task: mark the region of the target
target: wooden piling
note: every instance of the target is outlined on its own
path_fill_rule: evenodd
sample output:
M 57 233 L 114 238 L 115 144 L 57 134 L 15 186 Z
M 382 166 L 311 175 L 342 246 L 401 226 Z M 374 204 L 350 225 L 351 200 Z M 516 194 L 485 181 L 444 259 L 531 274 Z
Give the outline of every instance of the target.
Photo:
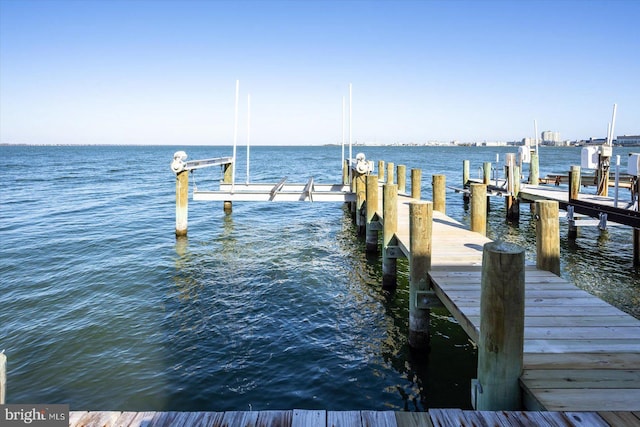
M 223 166 L 223 183 L 228 184 L 233 184 L 233 163 L 228 163 Z M 232 212 L 232 201 L 223 201 L 223 208 L 224 212 L 228 214 Z
M 549 271 L 559 276 L 560 274 L 560 247 L 559 224 L 559 204 L 557 201 L 545 200 L 535 201 L 536 223 L 536 265 L 538 269 Z
M 342 177 L 342 181 L 343 185 L 349 185 L 349 179 L 350 173 L 349 166 L 349 162 L 346 158 L 343 163 Z
M 519 203 L 517 197 L 517 186 L 520 178 L 518 169 L 516 165 L 516 158 L 515 153 L 507 153 L 505 156 L 507 188 L 508 193 L 505 197 L 506 218 L 510 221 L 519 221 Z
M 491 169 L 492 165 L 491 162 L 484 162 L 483 165 L 483 182 L 486 186 L 490 185 L 491 175 Z M 490 203 L 490 197 L 488 194 L 486 200 L 486 205 L 487 213 L 489 213 L 491 204 Z
M 402 194 L 406 194 L 406 166 L 404 165 L 397 165 L 397 175 L 396 179 L 397 179 L 398 192 Z
M 2 352 L 0 352 L 0 405 L 5 404 L 6 400 L 6 363 L 7 359 L 5 354 Z
M 530 159 L 530 169 L 529 184 L 534 185 L 539 185 L 539 158 L 538 154 L 534 153 L 532 153 Z
M 470 227 L 471 231 L 477 232 L 486 235 L 486 197 L 487 199 L 486 185 L 477 183 L 470 184 L 471 196 L 471 216 Z
M 176 176 L 176 224 L 175 231 L 176 237 L 186 236 L 188 228 L 188 217 L 189 171 L 181 171 Z
M 412 201 L 409 206 L 410 239 L 409 280 L 410 293 L 409 300 L 410 307 L 409 314 L 409 345 L 414 348 L 424 349 L 429 347 L 429 325 L 430 309 L 421 307 L 420 302 L 424 293 L 430 289 L 430 282 L 428 274 L 431 266 L 433 203 L 426 201 Z
M 355 177 L 356 207 L 355 214 L 356 212 L 356 224 L 359 236 L 365 235 L 366 225 L 366 221 L 365 214 L 363 210 L 363 207 L 366 201 L 366 175 L 365 175 L 356 172 Z
M 496 411 L 501 410 L 520 410 L 522 405 L 519 381 L 523 367 L 525 268 L 525 250 L 516 245 L 502 242 L 491 242 L 484 245 L 481 282 L 480 322 L 480 330 L 478 346 L 478 386 L 476 390 L 476 409 Z
M 432 175 L 433 206 L 433 210 L 435 210 L 446 214 L 446 175 Z
M 636 267 L 640 266 L 640 230 L 635 228 L 632 229 L 633 237 L 633 266 Z M 640 179 L 637 178 L 635 181 L 635 190 L 636 198 L 640 197 L 640 193 L 638 192 L 640 189 Z M 636 205 L 637 211 L 640 211 L 640 200 Z
M 574 199 L 578 199 L 579 195 L 581 180 L 581 171 L 580 166 L 572 165 L 569 172 L 569 190 L 568 197 L 569 201 Z
M 383 246 L 382 255 L 383 289 L 395 288 L 397 284 L 397 264 L 396 260 L 397 254 L 397 249 L 394 235 L 397 230 L 397 200 L 398 194 L 396 185 L 387 183 L 383 187 Z
M 389 184 L 393 184 L 394 182 L 394 163 L 390 162 L 388 162 L 387 165 L 387 176 L 386 183 Z
M 385 162 L 381 160 L 379 160 L 378 163 L 378 181 L 381 182 L 385 182 Z
M 366 253 L 378 253 L 378 224 L 373 223 L 379 204 L 378 197 L 379 193 L 378 186 L 378 177 L 375 175 L 366 175 L 366 201 L 365 205 L 366 209 L 366 238 Z
M 463 167 L 462 184 L 464 189 L 469 188 L 470 170 L 470 161 L 468 160 L 463 160 Z M 470 198 L 470 194 L 464 191 L 463 196 L 463 202 L 468 203 Z
M 421 169 L 415 168 L 411 168 L 411 197 L 419 200 L 421 197 Z

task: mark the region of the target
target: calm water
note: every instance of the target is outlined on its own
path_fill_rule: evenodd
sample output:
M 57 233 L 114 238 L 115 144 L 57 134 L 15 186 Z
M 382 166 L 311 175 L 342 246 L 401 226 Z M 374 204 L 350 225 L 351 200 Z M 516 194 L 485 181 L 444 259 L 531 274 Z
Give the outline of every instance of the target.
M 475 375 L 476 355 L 474 346 L 446 311 L 433 311 L 432 353 L 415 355 L 406 347 L 408 304 L 406 263 L 400 267 L 399 289 L 391 295 L 380 291 L 381 269 L 378 258 L 367 258 L 341 203 L 235 203 L 231 215 L 224 214 L 220 203 L 189 201 L 189 239 L 175 240 L 175 178 L 169 167 L 174 151 L 185 148 L 191 159 L 232 155 L 229 147 L 0 147 L 5 162 L 0 205 L 2 242 L 0 264 L 0 346 L 8 355 L 8 403 L 69 403 L 72 409 L 164 410 L 252 410 L 297 408 L 422 410 L 431 407 L 469 407 L 469 382 Z M 584 231 L 575 243 L 566 242 L 566 229 L 562 227 L 562 276 L 640 318 L 640 278 L 631 265 L 631 232 L 625 228 Z M 339 182 L 340 147 L 253 147 L 251 153 L 251 181 L 275 182 L 287 174 L 289 182 Z M 462 159 L 470 159 L 474 177 L 482 163 L 514 148 L 365 147 L 367 157 L 423 169 L 423 198 L 430 198 L 431 173 L 446 173 L 449 186 L 460 183 Z M 526 246 L 528 259 L 535 260 L 535 242 L 528 209 L 524 208 L 519 228 L 505 225 L 503 205 L 495 200 L 489 235 Z M 541 174 L 565 171 L 581 157 L 578 149 L 541 149 Z M 196 171 L 195 184 L 201 189 L 213 189 L 220 178 L 219 169 Z M 450 191 L 446 206 L 450 216 L 468 223 L 461 196 Z M 244 148 L 238 150 L 237 182 L 245 182 Z

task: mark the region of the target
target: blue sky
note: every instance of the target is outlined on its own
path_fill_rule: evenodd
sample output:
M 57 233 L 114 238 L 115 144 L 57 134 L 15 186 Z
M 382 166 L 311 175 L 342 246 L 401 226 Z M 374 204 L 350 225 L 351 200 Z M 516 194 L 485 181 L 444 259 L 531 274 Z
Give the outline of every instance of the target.
M 342 101 L 353 84 L 353 142 L 400 143 L 455 140 L 470 141 L 516 140 L 534 136 L 533 121 L 537 119 L 538 129 L 559 131 L 563 140 L 605 136 L 614 103 L 618 104 L 615 135 L 640 133 L 640 1 L 544 1 L 318 1 L 96 0 L 0 0 L 0 142 L 44 144 L 231 144 L 233 137 L 235 82 L 240 80 L 239 144 L 246 143 L 247 95 L 251 96 L 251 144 L 313 144 L 340 143 L 342 136 Z

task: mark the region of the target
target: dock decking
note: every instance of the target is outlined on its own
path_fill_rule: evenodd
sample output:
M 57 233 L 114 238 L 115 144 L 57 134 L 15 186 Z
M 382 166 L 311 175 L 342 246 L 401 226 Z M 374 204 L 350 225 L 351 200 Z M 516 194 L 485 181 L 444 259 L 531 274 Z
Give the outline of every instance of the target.
M 530 410 L 569 411 L 640 411 L 640 321 L 550 272 L 540 270 L 528 265 L 525 276 L 525 315 L 524 370 L 521 380 L 525 407 Z M 480 322 L 480 289 L 483 244 L 491 241 L 480 234 L 469 231 L 460 223 L 434 210 L 432 236 L 433 242 L 430 277 L 437 296 L 456 319 L 472 340 L 478 341 Z M 412 198 L 398 197 L 398 229 L 396 236 L 400 248 L 408 256 L 409 240 L 409 204 Z
M 502 425 L 523 426 L 587 426 L 591 427 L 608 426 L 640 426 L 640 413 L 624 412 L 531 412 L 509 411 L 494 412 L 484 411 L 465 411 L 457 409 L 433 409 L 427 412 L 353 411 L 296 410 L 283 411 L 223 412 L 93 412 L 71 411 L 69 423 L 69 427 L 205 427 L 341 427 L 403 427 L 498 426 Z

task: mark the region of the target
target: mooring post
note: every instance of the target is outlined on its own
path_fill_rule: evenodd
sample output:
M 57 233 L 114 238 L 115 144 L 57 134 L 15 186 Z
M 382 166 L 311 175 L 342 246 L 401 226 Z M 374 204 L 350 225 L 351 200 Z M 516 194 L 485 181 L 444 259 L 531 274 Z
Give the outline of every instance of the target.
M 568 199 L 570 204 L 572 200 L 578 199 L 581 182 L 581 171 L 580 166 L 572 165 L 569 172 L 569 180 Z M 568 222 L 568 239 L 576 239 L 578 236 L 578 228 L 575 224 L 575 221 L 571 215 Z M 568 206 L 567 209 L 569 211 L 570 206 Z
M 427 293 L 430 287 L 430 282 L 428 274 L 431 267 L 433 202 L 423 201 L 412 201 L 409 206 L 410 239 L 409 280 L 410 289 L 409 304 L 409 345 L 414 348 L 424 349 L 429 347 L 429 325 L 430 309 L 425 307 L 423 300 L 428 300 Z
M 349 162 L 346 158 L 344 161 L 342 173 L 342 181 L 343 185 L 349 185 L 349 175 L 350 171 L 349 166 Z
M 228 163 L 223 166 L 223 184 L 233 184 L 233 163 Z M 224 212 L 228 214 L 232 212 L 232 201 L 223 201 L 223 208 Z
M 406 194 L 406 166 L 404 165 L 397 165 L 397 180 L 398 192 L 402 194 Z
M 364 215 L 363 208 L 364 203 L 365 204 L 367 195 L 366 190 L 366 175 L 357 173 L 355 175 L 356 203 L 356 222 L 358 233 L 361 236 L 365 234 L 366 224 L 366 219 Z
M 470 161 L 468 160 L 463 160 L 463 171 L 462 184 L 464 189 L 465 189 L 469 188 L 470 170 Z M 463 196 L 463 202 L 468 203 L 470 198 L 470 194 L 464 191 Z
M 545 200 L 535 201 L 536 223 L 536 267 L 541 270 L 549 271 L 559 276 L 560 274 L 560 247 L 559 224 L 559 204 L 557 201 Z
M 0 354 L 0 405 L 5 404 L 6 400 L 6 364 L 7 360 L 6 356 L 3 350 Z
M 397 284 L 397 248 L 395 240 L 395 234 L 397 230 L 397 200 L 398 194 L 396 185 L 387 183 L 383 187 L 383 243 L 382 258 L 383 288 L 395 288 Z
M 433 175 L 432 178 L 433 205 L 433 210 L 435 210 L 446 214 L 446 175 Z
M 491 175 L 491 169 L 492 165 L 491 162 L 484 162 L 483 165 L 483 182 L 486 186 L 490 185 Z M 487 195 L 486 202 L 486 207 L 488 213 L 490 210 L 490 197 L 491 196 Z
M 481 280 L 480 323 L 480 330 L 478 346 L 478 384 L 474 386 L 475 398 L 475 410 L 521 410 L 521 393 L 519 382 L 523 367 L 525 273 L 525 252 L 523 248 L 513 244 L 502 242 L 491 242 L 484 245 Z
M 388 162 L 387 165 L 387 176 L 386 183 L 389 184 L 393 184 L 394 182 L 394 163 L 390 162 Z
M 539 157 L 537 153 L 532 153 L 530 159 L 530 169 L 529 184 L 534 185 L 539 185 Z
M 411 197 L 418 200 L 421 198 L 421 169 L 415 168 L 411 168 Z
M 633 237 L 633 266 L 636 267 L 640 266 L 640 229 L 634 228 L 632 229 Z M 634 184 L 635 188 L 635 196 L 637 201 L 636 206 L 636 210 L 640 212 L 640 200 L 637 199 L 640 197 L 640 193 L 637 192 L 640 190 L 640 180 L 637 176 Z
M 517 184 L 520 178 L 518 169 L 516 165 L 516 157 L 515 153 L 507 153 L 505 156 L 507 188 L 508 193 L 505 198 L 506 216 L 508 221 L 519 221 L 519 203 L 517 197 Z
M 379 205 L 379 198 L 378 177 L 375 175 L 366 175 L 366 201 L 365 205 L 366 209 L 366 253 L 378 253 L 378 223 L 374 224 L 373 222 Z
M 486 185 L 477 183 L 473 183 L 470 185 L 471 201 L 471 216 L 470 227 L 471 231 L 477 232 L 486 235 L 486 211 L 487 213 L 486 202 L 487 195 L 486 189 Z
M 175 231 L 176 237 L 186 236 L 188 228 L 188 215 L 189 171 L 185 170 L 176 174 L 176 224 Z
M 381 182 L 385 182 L 385 163 L 383 160 L 379 160 L 378 163 L 378 181 Z

